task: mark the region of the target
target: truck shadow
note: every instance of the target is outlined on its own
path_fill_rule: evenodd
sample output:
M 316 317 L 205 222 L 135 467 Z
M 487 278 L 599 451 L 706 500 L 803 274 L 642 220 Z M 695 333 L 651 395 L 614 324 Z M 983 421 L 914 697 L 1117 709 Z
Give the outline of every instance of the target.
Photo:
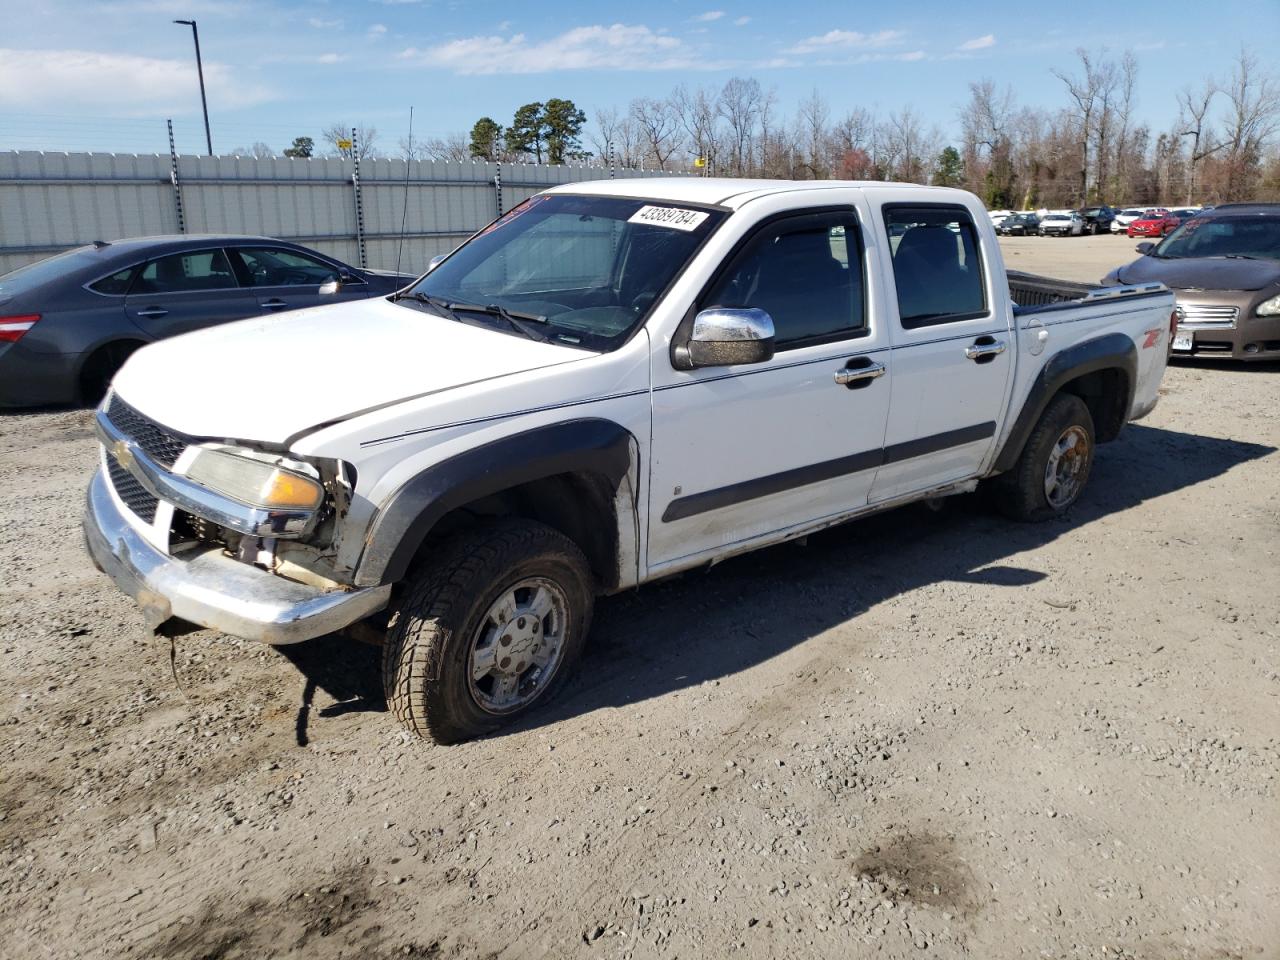
M 1213 479 L 1239 465 L 1276 452 L 1273 447 L 1132 424 L 1120 442 L 1103 448 L 1083 499 L 1065 519 L 1041 524 L 1021 524 L 1003 519 L 974 497 L 958 497 L 939 515 L 920 507 L 904 508 L 812 535 L 805 546 L 782 544 L 599 602 L 591 637 L 578 675 L 554 702 L 496 736 L 558 722 L 571 716 L 642 701 L 742 671 L 769 659 L 893 597 L 930 584 L 949 581 L 1019 588 L 1045 580 L 1044 572 L 1002 563 L 1008 558 L 1053 542 L 1060 535 L 1144 503 Z M 314 714 L 324 721 L 350 713 L 386 710 L 380 686 L 379 650 L 333 636 L 279 650 L 314 684 L 339 702 Z M 309 703 L 299 712 L 298 740 L 305 744 Z

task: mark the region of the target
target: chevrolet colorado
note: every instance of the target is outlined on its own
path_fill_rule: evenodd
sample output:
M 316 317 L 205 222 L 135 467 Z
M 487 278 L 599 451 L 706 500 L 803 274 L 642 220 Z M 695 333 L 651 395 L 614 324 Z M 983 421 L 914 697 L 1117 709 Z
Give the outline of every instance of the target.
M 139 603 L 153 629 L 176 619 L 280 645 L 359 625 L 382 636 L 385 692 L 392 712 L 414 733 L 451 743 L 489 731 L 553 696 L 584 646 L 595 598 L 900 504 L 971 491 L 989 480 L 1007 514 L 1030 521 L 1060 516 L 1082 493 L 1098 445 L 1153 409 L 1167 360 L 1174 299 L 1160 283 L 1099 289 L 1007 275 L 990 219 L 975 196 L 955 189 L 876 183 L 634 179 L 555 187 L 506 212 L 406 288 L 390 296 L 238 322 L 146 346 L 128 360 L 96 414 L 102 462 L 89 487 L 84 533 L 94 562 Z

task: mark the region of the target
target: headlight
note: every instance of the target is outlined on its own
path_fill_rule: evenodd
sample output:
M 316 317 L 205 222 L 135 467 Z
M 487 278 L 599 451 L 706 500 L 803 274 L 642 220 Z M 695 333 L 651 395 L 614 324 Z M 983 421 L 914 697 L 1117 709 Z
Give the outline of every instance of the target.
M 309 477 L 274 464 L 212 449 L 201 449 L 187 472 L 189 478 L 211 489 L 249 505 L 271 509 L 290 509 L 313 510 L 319 507 L 323 499 L 324 491 L 320 483 Z
M 1271 316 L 1280 316 L 1280 294 L 1265 301 L 1258 306 L 1255 311 L 1258 316 L 1270 317 Z

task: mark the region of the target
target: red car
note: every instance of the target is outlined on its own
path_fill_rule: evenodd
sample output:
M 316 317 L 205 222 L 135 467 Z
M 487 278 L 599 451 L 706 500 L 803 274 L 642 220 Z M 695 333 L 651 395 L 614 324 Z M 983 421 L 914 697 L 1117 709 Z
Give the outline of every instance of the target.
M 1168 210 L 1164 208 L 1147 212 L 1143 217 L 1131 222 L 1127 228 L 1127 237 L 1149 237 L 1160 238 L 1175 230 L 1182 222 Z

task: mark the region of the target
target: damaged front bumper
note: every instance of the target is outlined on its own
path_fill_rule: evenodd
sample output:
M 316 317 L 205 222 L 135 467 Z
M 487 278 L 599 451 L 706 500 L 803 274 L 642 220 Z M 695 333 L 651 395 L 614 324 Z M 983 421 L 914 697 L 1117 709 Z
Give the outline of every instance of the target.
M 173 617 L 236 636 L 277 645 L 295 643 L 336 631 L 385 608 L 392 587 L 384 585 L 346 591 L 321 589 L 285 579 L 227 556 L 218 546 L 174 557 L 155 548 L 134 529 L 111 495 L 106 477 L 100 469 L 90 483 L 83 526 L 87 548 L 96 566 L 140 605 L 152 630 Z

